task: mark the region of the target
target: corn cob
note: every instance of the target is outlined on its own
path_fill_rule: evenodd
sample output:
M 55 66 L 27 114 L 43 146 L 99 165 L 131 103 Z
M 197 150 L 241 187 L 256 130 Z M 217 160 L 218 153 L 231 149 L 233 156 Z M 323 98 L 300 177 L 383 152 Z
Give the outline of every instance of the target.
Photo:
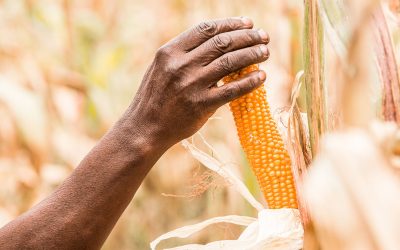
M 254 91 L 231 102 L 230 107 L 233 114 L 240 142 L 259 183 L 261 189 L 268 204 L 269 208 L 277 209 L 280 208 L 296 208 L 298 207 L 290 158 L 277 128 L 277 126 L 271 115 L 269 106 L 266 99 L 266 93 L 264 84 Z M 239 71 L 226 76 L 222 81 L 226 84 L 238 79 L 251 72 L 259 69 L 258 65 L 251 65 Z

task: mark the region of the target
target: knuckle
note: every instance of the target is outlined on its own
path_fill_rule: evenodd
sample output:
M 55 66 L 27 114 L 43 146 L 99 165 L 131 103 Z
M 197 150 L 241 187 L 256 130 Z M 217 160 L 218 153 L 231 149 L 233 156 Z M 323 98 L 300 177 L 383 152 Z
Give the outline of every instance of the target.
M 179 63 L 176 61 L 172 61 L 174 60 L 170 61 L 164 65 L 164 71 L 167 73 L 174 75 L 178 75 L 181 67 Z
M 225 100 L 231 100 L 235 98 L 238 92 L 239 94 L 240 90 L 240 87 L 236 84 L 230 84 L 232 85 L 228 85 L 228 87 L 222 93 L 222 98 Z
M 248 30 L 247 32 L 246 30 L 247 38 L 250 41 L 260 41 L 260 37 L 257 31 L 253 30 Z
M 260 48 L 261 47 L 254 47 L 251 49 L 250 56 L 255 59 L 261 58 L 263 57 L 263 53 Z
M 182 73 L 182 69 L 186 67 L 188 63 L 187 60 L 183 60 L 180 56 L 175 54 L 173 50 L 170 46 L 163 46 L 157 50 L 156 54 L 155 59 L 162 70 L 163 72 L 168 74 L 169 75 L 173 75 L 177 76 Z
M 248 62 L 251 63 L 249 62 L 255 63 L 253 62 L 259 61 L 263 58 L 263 54 L 259 47 L 253 47 L 251 48 L 250 48 L 248 52 L 244 55 L 244 59 Z
M 224 56 L 226 57 L 222 57 L 219 63 L 220 68 L 226 72 L 231 72 L 233 70 L 234 64 L 234 58 L 233 60 L 232 56 Z
M 217 25 L 215 21 L 209 21 L 207 22 L 202 22 L 196 26 L 196 30 L 201 34 L 208 36 L 213 36 L 216 34 L 217 30 Z
M 228 18 L 227 20 L 226 18 L 225 24 L 229 29 L 233 30 L 238 28 L 238 23 L 234 20 L 230 18 Z
M 232 39 L 231 36 L 227 35 L 217 35 L 219 36 L 215 36 L 213 40 L 214 46 L 216 49 L 223 52 L 230 47 L 232 43 Z
M 173 52 L 169 46 L 167 45 L 165 45 L 161 47 L 157 50 L 156 55 L 157 58 L 166 58 L 170 56 Z
M 253 76 L 254 77 L 250 77 L 249 82 L 249 88 L 252 89 L 256 88 L 257 87 L 259 83 L 259 79 L 258 78 Z
M 215 103 L 210 101 L 210 99 L 207 99 L 206 96 L 202 95 L 197 95 L 197 96 L 194 102 L 195 102 L 194 107 L 195 112 L 201 114 L 209 113 L 211 110 L 211 113 L 213 108 L 214 110 L 215 104 Z

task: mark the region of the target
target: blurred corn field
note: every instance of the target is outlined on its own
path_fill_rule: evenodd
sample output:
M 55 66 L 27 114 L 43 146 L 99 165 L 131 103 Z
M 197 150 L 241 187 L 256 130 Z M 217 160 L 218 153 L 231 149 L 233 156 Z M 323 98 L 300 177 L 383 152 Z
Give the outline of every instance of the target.
M 54 190 L 69 174 L 94 144 L 117 119 L 128 105 L 140 83 L 141 79 L 157 48 L 192 25 L 207 19 L 244 15 L 252 17 L 258 26 L 266 29 L 274 39 L 271 49 L 274 53 L 269 74 L 283 84 L 290 84 L 296 71 L 300 69 L 300 28 L 301 2 L 251 1 L 250 5 L 241 1 L 192 1 L 176 0 L 164 1 L 154 0 L 138 1 L 128 0 L 114 1 L 106 0 L 60 1 L 44 0 L 38 1 L 0 0 L 0 140 L 0 221 L 1 225 L 25 211 Z M 105 244 L 104 249 L 147 249 L 150 241 L 162 233 L 187 223 L 222 214 L 255 214 L 253 210 L 234 192 L 215 177 L 209 175 L 179 145 L 174 147 L 159 161 L 146 180 Z M 223 107 L 201 132 L 218 152 L 238 166 L 244 163 L 228 107 Z M 196 235 L 196 241 L 203 242 L 221 238 L 235 238 L 240 232 L 240 227 L 222 227 Z M 258 193 L 258 188 L 249 169 L 236 167 L 235 171 L 243 177 L 253 192 Z M 212 188 L 200 195 L 198 184 L 200 180 Z M 171 197 L 162 193 L 179 196 Z
M 296 165 L 305 171 L 313 159 L 316 171 L 311 170 L 309 181 L 298 180 L 304 190 L 304 207 L 309 207 L 313 223 L 306 227 L 306 244 L 321 245 L 325 249 L 394 249 L 375 238 L 372 243 L 347 245 L 346 237 L 337 233 L 344 225 L 326 226 L 335 224 L 332 218 L 342 219 L 334 206 L 322 205 L 330 202 L 339 203 L 358 198 L 345 196 L 335 179 L 331 179 L 333 189 L 321 188 L 333 172 L 340 176 L 347 165 L 364 165 L 374 173 L 382 173 L 369 163 L 387 167 L 378 186 L 388 178 L 394 183 L 389 192 L 399 193 L 397 176 L 389 171 L 398 172 L 397 126 L 400 122 L 400 90 L 398 68 L 400 49 L 400 2 L 396 0 L 379 1 L 369 0 L 250 0 L 246 1 L 232 0 L 145 0 L 78 0 L 0 0 L 0 227 L 51 193 L 69 174 L 95 143 L 118 118 L 129 104 L 157 48 L 189 27 L 203 20 L 232 16 L 250 16 L 256 25 L 269 33 L 271 57 L 267 63 L 261 66 L 267 73 L 267 91 L 273 115 L 285 121 L 284 129 L 289 125 L 289 138 L 294 138 L 290 151 Z M 175 145 L 160 159 L 145 181 L 102 249 L 148 249 L 149 242 L 166 231 L 211 217 L 232 214 L 256 216 L 256 211 L 219 177 L 205 169 L 189 155 L 181 145 Z M 239 176 L 258 200 L 262 199 L 258 186 L 241 150 L 232 118 L 228 106 L 223 106 L 192 140 L 202 149 L 229 164 L 230 169 Z M 220 239 L 236 239 L 241 231 L 240 227 L 222 224 L 187 239 L 174 239 L 160 245 L 165 247 L 192 242 L 204 243 Z M 376 160 L 358 162 L 344 156 L 353 150 L 358 159 L 369 156 Z M 342 135 L 328 137 L 326 144 L 322 135 L 340 131 L 350 133 L 349 137 Z M 349 218 L 358 211 L 349 206 L 347 214 L 340 210 L 344 218 Z M 375 211 L 367 211 L 360 220 L 376 225 L 367 219 Z M 373 181 L 369 175 L 357 188 Z M 391 125 L 371 122 L 374 120 L 391 121 Z M 353 221 L 351 229 L 358 230 L 361 226 Z M 362 132 L 351 134 L 347 128 L 357 129 Z M 348 161 L 331 162 L 339 156 Z M 340 143 L 347 143 L 347 151 L 343 151 Z M 361 233 L 357 239 L 364 243 L 365 237 Z M 335 171 L 328 167 L 337 165 L 342 166 Z M 361 134 L 370 134 L 368 141 Z M 391 214 L 397 220 L 398 211 Z M 366 150 L 356 149 L 363 144 Z M 308 122 L 303 122 L 307 111 Z M 346 184 L 349 180 L 338 178 Z

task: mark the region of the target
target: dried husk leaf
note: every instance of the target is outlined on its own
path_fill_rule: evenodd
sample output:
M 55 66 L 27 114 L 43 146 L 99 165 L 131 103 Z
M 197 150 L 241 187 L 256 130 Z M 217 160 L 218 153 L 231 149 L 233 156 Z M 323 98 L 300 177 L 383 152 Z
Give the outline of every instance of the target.
M 398 179 L 393 173 L 383 152 L 376 142 L 376 138 L 373 131 L 361 129 L 352 129 L 346 131 L 325 136 L 320 153 L 314 162 L 307 178 L 305 188 L 307 200 L 310 204 L 310 211 L 323 249 L 366 249 L 397 249 L 400 244 L 400 226 L 398 222 L 400 218 L 400 200 L 392 198 L 400 196 L 400 183 Z
M 398 69 L 398 65 L 395 56 L 390 32 L 386 20 L 385 16 L 381 7 L 376 9 L 373 15 L 373 22 L 372 22 L 374 30 L 374 46 L 383 90 L 382 99 L 382 114 L 385 121 L 394 121 L 400 125 L 400 83 Z

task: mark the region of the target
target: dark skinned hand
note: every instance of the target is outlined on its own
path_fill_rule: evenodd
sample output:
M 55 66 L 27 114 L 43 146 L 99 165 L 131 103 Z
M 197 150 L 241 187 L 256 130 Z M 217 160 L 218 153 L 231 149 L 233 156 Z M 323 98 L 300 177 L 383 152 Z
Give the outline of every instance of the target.
M 54 192 L 34 207 L 0 229 L 0 245 L 2 249 L 99 249 L 111 231 L 120 216 L 133 197 L 146 175 L 165 151 L 172 145 L 196 132 L 220 106 L 260 86 L 266 77 L 264 71 L 254 72 L 243 79 L 218 87 L 217 82 L 226 75 L 251 64 L 262 62 L 268 58 L 268 51 L 265 45 L 269 39 L 265 32 L 252 30 L 252 21 L 246 18 L 229 18 L 202 23 L 177 37 L 158 50 L 154 60 L 146 73 L 135 99 L 123 116 L 85 157 L 69 178 L 64 181 Z
M 128 110 L 127 115 L 134 119 L 141 132 L 147 134 L 157 134 L 157 139 L 167 143 L 171 145 L 193 134 L 200 129 L 212 114 L 221 106 L 251 91 L 261 85 L 267 75 L 262 71 L 255 71 L 244 78 L 227 85 L 217 87 L 217 82 L 226 75 L 254 63 L 259 63 L 268 59 L 269 53 L 266 45 L 269 41 L 268 35 L 262 30 L 254 30 L 252 21 L 247 18 L 230 18 L 210 21 L 201 23 L 193 28 L 188 30 L 166 44 L 158 50 L 152 63 L 146 73 L 134 100 Z

